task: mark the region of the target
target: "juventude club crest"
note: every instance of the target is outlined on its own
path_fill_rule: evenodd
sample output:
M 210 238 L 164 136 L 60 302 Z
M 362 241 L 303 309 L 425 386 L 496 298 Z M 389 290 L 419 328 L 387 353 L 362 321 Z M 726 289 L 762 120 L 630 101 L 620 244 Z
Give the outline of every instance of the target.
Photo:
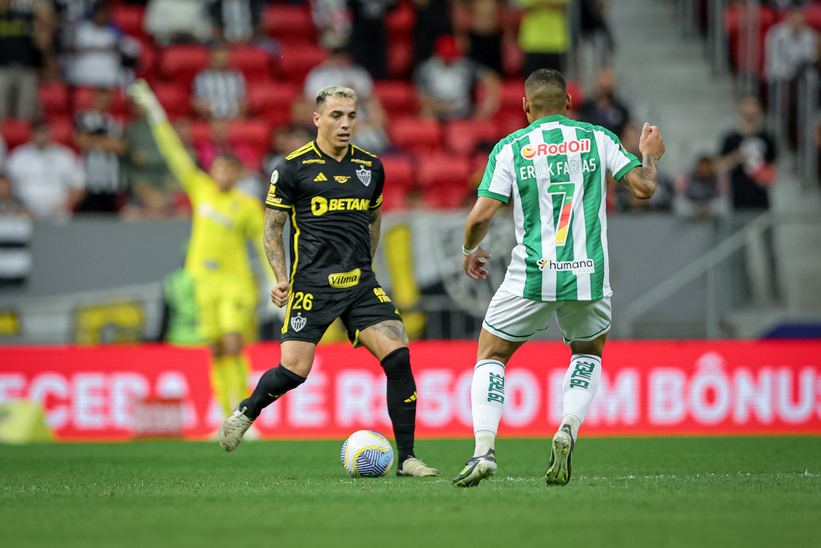
M 296 317 L 291 317 L 290 324 L 293 330 L 298 332 L 307 324 L 307 319 L 298 314 Z
M 360 166 L 355 172 L 360 181 L 367 187 L 371 181 L 371 171 L 364 168 L 364 166 Z

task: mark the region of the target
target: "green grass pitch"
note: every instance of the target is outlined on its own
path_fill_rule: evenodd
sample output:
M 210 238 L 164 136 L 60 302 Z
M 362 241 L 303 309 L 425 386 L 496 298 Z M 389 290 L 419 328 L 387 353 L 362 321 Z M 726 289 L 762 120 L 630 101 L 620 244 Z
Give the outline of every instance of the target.
M 800 547 L 821 546 L 821 437 L 787 437 L 779 438 L 692 438 L 580 439 L 573 458 L 573 477 L 569 486 L 547 488 L 542 479 L 550 440 L 498 440 L 498 475 L 474 489 L 455 489 L 449 484 L 473 449 L 468 440 L 418 441 L 417 454 L 443 472 L 441 478 L 397 478 L 393 469 L 387 478 L 353 480 L 345 475 L 338 458 L 341 442 L 244 442 L 235 453 L 225 454 L 216 443 L 150 442 L 123 444 L 73 444 L 14 447 L 0 445 L 0 545 L 5 547 L 144 546 L 191 546 L 260 547 L 264 546 L 397 547 L 526 546 L 655 547 Z

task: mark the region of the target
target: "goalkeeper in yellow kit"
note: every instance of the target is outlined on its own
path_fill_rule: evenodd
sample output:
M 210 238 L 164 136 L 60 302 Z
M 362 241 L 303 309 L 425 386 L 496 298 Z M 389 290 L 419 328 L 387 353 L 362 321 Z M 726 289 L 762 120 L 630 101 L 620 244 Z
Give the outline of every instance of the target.
M 211 344 L 213 359 L 211 380 L 217 396 L 227 415 L 248 395 L 247 380 L 248 366 L 242 354 L 244 332 L 252 320 L 257 299 L 256 285 L 247 253 L 247 241 L 251 240 L 256 247 L 270 284 L 275 286 L 276 280 L 266 260 L 263 246 L 264 214 L 262 205 L 247 195 L 233 188 L 243 174 L 242 162 L 233 155 L 218 155 L 207 174 L 199 169 L 190 157 L 166 117 L 166 113 L 145 81 L 139 80 L 129 88 L 129 95 L 144 111 L 159 149 L 174 175 L 190 198 L 193 212 L 192 231 L 185 266 L 187 273 L 194 279 L 199 335 Z

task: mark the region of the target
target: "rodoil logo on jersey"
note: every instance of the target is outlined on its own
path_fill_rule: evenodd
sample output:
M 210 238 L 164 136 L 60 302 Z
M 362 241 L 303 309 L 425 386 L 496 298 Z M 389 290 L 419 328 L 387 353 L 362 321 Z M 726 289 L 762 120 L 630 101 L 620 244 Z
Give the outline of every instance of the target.
M 570 153 L 586 153 L 590 152 L 590 139 L 582 139 L 580 140 L 568 141 L 560 143 L 541 143 L 537 145 L 529 144 L 522 147 L 520 153 L 523 158 L 528 160 L 532 160 L 539 156 L 549 156 L 562 155 Z
M 560 272 L 570 272 L 575 275 L 584 274 L 591 274 L 595 272 L 595 263 L 593 259 L 588 259 L 573 261 L 558 261 L 542 258 L 536 261 L 540 271 L 548 270 Z

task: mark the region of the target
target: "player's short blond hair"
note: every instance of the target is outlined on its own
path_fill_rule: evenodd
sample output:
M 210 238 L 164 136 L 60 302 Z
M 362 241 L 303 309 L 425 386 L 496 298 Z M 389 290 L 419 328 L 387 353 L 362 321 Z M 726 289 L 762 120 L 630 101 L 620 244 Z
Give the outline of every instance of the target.
M 317 92 L 316 101 L 316 112 L 321 112 L 323 106 L 327 98 L 338 97 L 351 99 L 357 102 L 357 99 L 355 91 L 349 88 L 340 86 L 327 86 L 322 88 Z

